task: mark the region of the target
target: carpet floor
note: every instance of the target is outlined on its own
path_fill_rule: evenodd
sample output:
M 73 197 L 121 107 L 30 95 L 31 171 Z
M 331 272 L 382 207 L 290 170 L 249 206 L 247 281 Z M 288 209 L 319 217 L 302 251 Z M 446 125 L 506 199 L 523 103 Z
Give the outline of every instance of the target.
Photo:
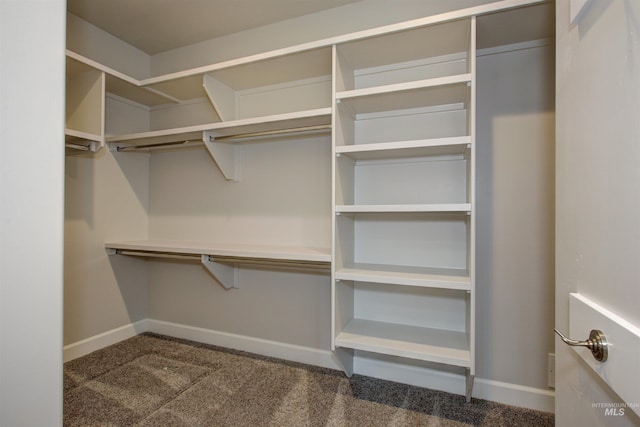
M 554 426 L 554 415 L 476 399 L 467 404 L 462 396 L 356 375 L 348 379 L 342 372 L 283 361 L 152 334 L 143 334 L 64 364 L 64 426 L 190 426 L 279 426 L 514 426 Z

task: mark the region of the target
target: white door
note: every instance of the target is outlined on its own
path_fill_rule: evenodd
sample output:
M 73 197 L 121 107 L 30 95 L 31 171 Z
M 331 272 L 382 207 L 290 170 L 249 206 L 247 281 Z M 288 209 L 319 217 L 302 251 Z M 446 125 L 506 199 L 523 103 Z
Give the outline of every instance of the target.
M 585 340 L 590 329 L 601 329 L 609 339 L 609 358 L 605 363 L 596 362 L 586 348 L 572 349 L 556 338 L 556 422 L 558 426 L 617 426 L 640 425 L 640 278 L 640 0 L 557 0 L 556 127 L 556 327 L 576 340 Z M 572 24 L 569 9 L 583 3 L 583 7 Z

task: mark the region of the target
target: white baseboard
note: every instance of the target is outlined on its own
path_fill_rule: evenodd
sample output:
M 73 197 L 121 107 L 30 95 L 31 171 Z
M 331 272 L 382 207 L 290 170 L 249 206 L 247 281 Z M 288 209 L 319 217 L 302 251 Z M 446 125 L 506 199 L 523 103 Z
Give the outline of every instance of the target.
M 126 325 L 94 336 L 63 347 L 63 361 L 67 362 L 95 351 L 117 343 L 147 331 L 147 318 L 137 322 Z
M 285 360 L 303 363 L 311 365 L 340 370 L 340 366 L 334 354 L 330 351 L 295 345 L 212 330 L 151 319 L 148 319 L 148 331 L 172 337 L 185 339 L 194 341 L 247 352 Z
M 340 363 L 333 352 L 262 339 L 151 319 L 146 319 L 95 336 L 64 347 L 64 362 L 71 360 L 145 332 L 151 332 L 172 337 L 179 338 L 291 361 L 338 370 L 343 370 Z M 372 358 L 356 356 L 354 363 L 355 373 L 381 379 L 463 395 L 465 388 L 465 376 L 454 373 Z M 515 406 L 554 413 L 554 391 L 479 378 L 475 378 L 472 396 L 474 397 Z
M 461 395 L 465 395 L 465 376 L 454 373 L 388 361 L 356 356 L 354 363 L 354 371 L 359 374 L 402 383 Z M 472 397 L 496 402 L 550 413 L 554 413 L 554 401 L 555 395 L 553 391 L 491 380 L 476 377 L 474 381 Z

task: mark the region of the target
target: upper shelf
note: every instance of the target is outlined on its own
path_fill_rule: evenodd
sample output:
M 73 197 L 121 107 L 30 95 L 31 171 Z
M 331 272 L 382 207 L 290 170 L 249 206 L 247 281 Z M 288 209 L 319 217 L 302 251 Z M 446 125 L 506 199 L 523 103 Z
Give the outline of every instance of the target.
M 148 79 L 149 87 L 182 101 L 205 96 L 206 91 L 212 88 L 216 91 L 216 95 L 227 95 L 234 96 L 239 92 L 259 87 L 270 86 L 291 82 L 311 79 L 331 75 L 332 54 L 330 46 L 317 49 L 300 51 L 279 56 L 267 57 L 258 61 L 220 67 L 208 72 L 197 73 L 169 80 L 161 79 Z M 152 83 L 157 80 L 162 80 L 157 83 Z M 213 81 L 218 84 L 208 84 Z M 144 80 L 141 84 L 145 84 Z
M 289 129 L 296 129 L 315 126 L 331 125 L 331 107 L 262 117 L 214 123 L 139 133 L 113 136 L 107 136 L 106 142 L 120 146 L 137 146 L 182 141 L 202 141 L 204 131 L 208 131 L 212 137 L 223 137 L 241 135 L 257 132 L 262 132 Z
M 467 50 L 468 41 L 465 32 L 449 31 L 448 27 L 468 24 L 467 18 L 478 15 L 478 48 L 509 44 L 552 37 L 554 33 L 554 3 L 547 0 L 504 0 L 482 5 L 332 37 L 220 62 L 168 74 L 141 79 L 137 79 L 71 51 L 67 51 L 67 56 L 106 73 L 108 91 L 146 105 L 154 105 L 206 96 L 202 84 L 203 76 L 207 75 L 234 90 L 245 90 L 253 87 L 311 78 L 331 74 L 331 47 L 336 44 L 345 54 L 354 55 L 357 67 L 377 66 L 383 56 L 380 49 L 367 48 L 367 39 L 384 36 L 389 38 L 390 49 L 385 49 L 383 62 L 394 62 L 412 60 L 412 55 L 407 56 L 407 49 L 395 43 L 407 37 L 414 39 L 412 32 L 431 34 L 439 43 L 423 43 L 424 47 L 418 49 L 423 57 Z M 461 35 L 454 39 L 446 35 L 456 33 Z

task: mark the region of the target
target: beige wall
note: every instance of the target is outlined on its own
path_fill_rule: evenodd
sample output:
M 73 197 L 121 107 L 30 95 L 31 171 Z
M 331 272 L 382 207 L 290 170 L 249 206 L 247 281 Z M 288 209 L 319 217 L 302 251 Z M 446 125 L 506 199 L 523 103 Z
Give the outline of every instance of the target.
M 553 353 L 554 297 L 554 200 L 555 194 L 554 163 L 554 47 L 545 47 L 479 57 L 477 84 L 477 252 L 477 372 L 479 377 L 544 389 L 547 389 L 547 353 Z
M 144 261 L 122 257 L 107 257 L 103 244 L 110 240 L 147 239 L 148 217 L 148 185 L 149 155 L 113 153 L 103 149 L 98 154 L 67 156 L 65 176 L 65 245 L 64 270 L 65 290 L 64 343 L 68 345 L 99 334 L 147 318 L 147 267 Z

